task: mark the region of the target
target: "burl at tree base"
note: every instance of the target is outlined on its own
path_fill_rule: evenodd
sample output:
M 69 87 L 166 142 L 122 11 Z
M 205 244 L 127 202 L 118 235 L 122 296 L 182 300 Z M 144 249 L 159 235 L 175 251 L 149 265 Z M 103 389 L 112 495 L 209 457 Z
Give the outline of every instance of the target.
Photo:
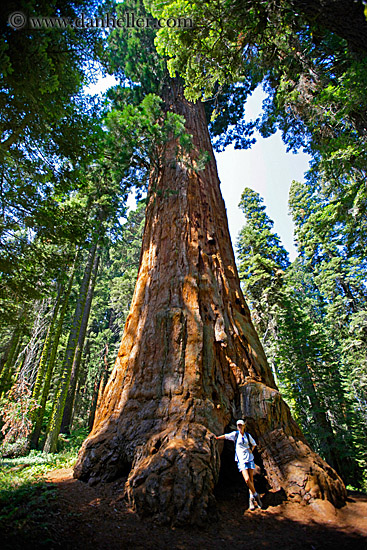
M 194 147 L 190 153 L 193 166 L 200 151 L 210 151 L 210 159 L 203 170 L 194 170 L 188 162 L 164 163 L 158 178 L 150 188 L 139 272 L 133 299 L 115 366 L 104 392 L 91 433 L 82 446 L 74 472 L 75 477 L 91 483 L 113 480 L 128 474 L 125 490 L 130 503 L 140 516 L 152 516 L 163 523 L 200 523 L 206 519 L 215 501 L 213 493 L 219 477 L 220 455 L 213 434 L 220 434 L 236 418 L 243 417 L 248 420 L 248 429 L 257 441 L 268 482 L 273 490 L 284 490 L 288 498 L 309 503 L 315 499 L 326 499 L 339 507 L 347 498 L 344 484 L 335 471 L 312 451 L 278 391 L 241 291 L 228 229 L 226 214 L 202 103 L 192 104 L 184 99 L 180 86 L 173 82 L 166 102 L 176 112 L 185 116 L 187 132 L 192 134 Z M 177 144 L 173 141 L 169 144 L 166 158 L 174 157 Z

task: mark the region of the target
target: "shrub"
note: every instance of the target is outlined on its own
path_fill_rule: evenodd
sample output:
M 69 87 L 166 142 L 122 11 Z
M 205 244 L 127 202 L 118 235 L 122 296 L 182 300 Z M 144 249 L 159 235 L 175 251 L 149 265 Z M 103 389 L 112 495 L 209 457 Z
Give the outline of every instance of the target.
M 23 456 L 27 454 L 29 450 L 29 439 L 32 429 L 32 413 L 38 406 L 32 396 L 28 383 L 23 379 L 17 381 L 1 401 L 2 419 L 3 425 L 1 429 L 4 438 L 0 446 L 0 453 L 2 457 L 10 457 Z

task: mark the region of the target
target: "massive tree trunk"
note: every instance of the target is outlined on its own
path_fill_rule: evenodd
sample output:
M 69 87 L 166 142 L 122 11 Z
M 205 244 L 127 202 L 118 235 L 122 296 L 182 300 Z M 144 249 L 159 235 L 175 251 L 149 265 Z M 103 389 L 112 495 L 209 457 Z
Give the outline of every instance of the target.
M 213 492 L 219 476 L 220 458 L 217 441 L 211 436 L 221 433 L 237 417 L 246 417 L 249 421 L 249 430 L 257 440 L 269 483 L 276 490 L 283 488 L 290 498 L 307 501 L 317 498 L 326 498 L 338 505 L 345 499 L 345 488 L 339 477 L 308 445 L 276 387 L 241 291 L 213 154 L 202 104 L 191 104 L 183 98 L 180 87 L 176 82 L 172 87 L 167 103 L 171 108 L 185 117 L 188 132 L 193 135 L 194 147 L 190 157 L 194 165 L 200 151 L 209 151 L 210 159 L 202 171 L 189 168 L 189 163 L 164 163 L 158 179 L 150 189 L 138 279 L 117 360 L 96 415 L 93 430 L 83 445 L 74 472 L 75 477 L 93 483 L 115 479 L 127 473 L 126 494 L 131 504 L 141 516 L 150 515 L 163 522 L 198 523 L 205 519 L 214 501 Z M 176 143 L 170 143 L 167 158 L 173 156 Z

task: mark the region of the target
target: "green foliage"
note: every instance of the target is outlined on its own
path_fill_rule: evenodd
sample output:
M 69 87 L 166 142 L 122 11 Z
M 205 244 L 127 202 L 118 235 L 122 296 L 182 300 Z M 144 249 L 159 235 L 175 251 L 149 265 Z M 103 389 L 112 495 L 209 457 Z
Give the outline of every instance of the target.
M 342 375 L 345 394 L 348 398 L 352 417 L 354 437 L 358 448 L 357 456 L 364 468 L 367 456 L 365 438 L 363 431 L 367 416 L 367 374 L 366 351 L 367 347 L 366 326 L 366 260 L 364 251 L 366 246 L 363 217 L 357 221 L 353 216 L 354 193 L 348 193 L 352 186 L 348 186 L 346 195 L 338 197 L 331 201 L 321 186 L 314 190 L 313 185 L 293 182 L 290 195 L 290 204 L 292 213 L 296 222 L 296 236 L 300 252 L 300 263 L 305 273 L 312 274 L 314 283 L 320 293 L 319 308 L 327 337 L 336 351 L 338 359 L 338 368 Z M 347 205 L 352 206 L 349 216 L 340 215 Z
M 47 153 L 46 157 L 51 161 L 54 156 L 60 155 L 77 159 L 88 142 L 84 141 L 75 142 L 70 139 L 79 133 L 80 137 L 88 138 L 89 127 L 84 127 L 86 101 L 82 102 L 80 94 L 83 84 L 87 78 L 93 78 L 92 67 L 102 46 L 102 33 L 79 30 L 75 31 L 71 28 L 60 29 L 14 30 L 9 25 L 3 24 L 0 42 L 1 62 L 2 70 L 0 74 L 1 92 L 0 97 L 1 117 L 0 121 L 1 137 L 1 152 L 11 151 L 12 158 L 35 159 L 38 146 Z M 76 18 L 82 11 L 87 12 L 96 10 L 100 2 L 89 2 L 81 0 L 72 3 L 62 0 L 46 1 L 22 0 L 17 3 L 17 9 L 29 16 L 51 16 L 59 13 L 65 17 Z M 3 11 L 4 20 L 14 9 L 13 2 L 6 2 Z
M 187 97 L 194 100 L 203 96 L 207 99 L 216 98 L 216 123 L 211 126 L 215 135 L 222 134 L 217 145 L 222 147 L 233 141 L 237 147 L 248 147 L 255 126 L 265 138 L 280 128 L 288 148 L 296 150 L 303 146 L 314 159 L 310 176 L 322 182 L 330 196 L 343 192 L 349 183 L 354 183 L 356 193 L 364 186 L 366 166 L 366 70 L 367 56 L 348 47 L 344 39 L 329 30 L 334 27 L 331 21 L 323 27 L 302 13 L 302 9 L 295 11 L 292 2 L 275 3 L 258 0 L 231 2 L 224 0 L 186 3 L 181 0 L 162 2 L 146 0 L 146 5 L 155 16 L 166 17 L 190 16 L 195 22 L 194 29 L 160 28 L 156 41 L 159 53 L 169 57 L 168 65 L 172 75 L 178 73 L 185 79 Z M 250 122 L 243 120 L 246 98 L 260 82 L 269 94 L 263 105 L 263 115 L 256 121 Z
M 111 33 L 108 40 L 107 63 L 108 70 L 120 79 L 122 86 L 129 84 L 129 89 L 120 90 L 118 94 L 127 94 L 130 103 L 139 104 L 147 95 L 152 94 L 160 96 L 169 78 L 164 58 L 158 55 L 154 45 L 154 38 L 157 31 L 151 26 L 142 30 L 137 28 L 123 29 L 114 29 Z M 147 13 L 142 0 L 126 0 L 122 3 L 119 3 L 116 7 L 117 16 L 124 18 L 124 14 L 133 12 L 136 16 L 147 17 Z
M 71 445 L 61 453 L 55 454 L 45 454 L 38 451 L 32 451 L 25 457 L 13 459 L 0 459 L 0 524 L 2 532 L 6 532 L 11 524 L 14 530 L 23 528 L 26 522 L 32 523 L 40 521 L 40 517 L 46 519 L 43 515 L 43 509 L 49 500 L 55 496 L 55 489 L 44 482 L 48 472 L 61 468 L 70 468 L 74 463 L 77 457 L 77 449 L 75 445 L 80 443 L 80 433 Z
M 109 251 L 108 276 L 108 282 L 109 296 L 107 304 L 115 313 L 115 322 L 121 329 L 124 326 L 130 307 L 135 284 L 137 279 L 145 220 L 145 200 L 138 204 L 136 211 L 131 211 L 123 228 L 120 239 L 112 245 Z
M 0 459 L 0 528 L 3 533 L 7 533 L 14 537 L 18 531 L 22 531 L 22 536 L 27 536 L 28 531 L 41 530 L 44 540 L 38 540 L 38 544 L 51 542 L 47 526 L 50 520 L 48 510 L 50 502 L 57 495 L 54 487 L 46 482 L 48 472 L 56 469 L 72 467 L 77 457 L 77 452 L 82 440 L 86 434 L 85 430 L 77 430 L 71 434 L 69 440 L 63 442 L 63 451 L 57 454 L 45 454 L 39 451 L 32 451 L 25 457 L 13 459 Z
M 21 457 L 12 459 L 6 458 L 0 459 L 0 491 L 9 490 L 11 491 L 17 489 L 34 481 L 40 481 L 50 471 L 60 468 L 68 468 L 72 466 L 76 459 L 77 448 L 70 446 L 61 453 L 55 454 L 46 454 L 39 451 L 32 450 L 26 457 Z
M 257 193 L 248 188 L 244 189 L 239 206 L 245 214 L 247 223 L 240 232 L 237 245 L 239 256 L 239 273 L 244 285 L 245 292 L 251 288 L 251 301 L 258 306 L 266 303 L 269 312 L 274 305 L 271 301 L 274 296 L 279 300 L 278 294 L 283 282 L 284 271 L 290 264 L 287 253 L 281 244 L 278 236 L 272 232 L 273 223 L 265 212 L 263 201 Z M 265 335 L 268 321 L 262 323 L 258 318 L 258 323 L 262 324 L 263 331 Z M 259 307 L 255 308 L 259 311 Z
M 72 445 L 57 455 L 47 455 L 37 451 L 32 451 L 25 457 L 14 459 L 0 459 L 0 529 L 7 541 L 16 541 L 18 533 L 22 535 L 22 541 L 30 539 L 30 544 L 34 543 L 32 536 L 37 533 L 37 546 L 49 547 L 53 540 L 49 527 L 51 519 L 50 514 L 50 506 L 56 495 L 56 490 L 54 486 L 46 482 L 47 473 L 55 469 L 72 467 L 77 457 L 77 450 L 74 446 L 81 440 L 77 437 Z
M 127 174 L 125 179 L 130 187 L 134 186 L 139 189 L 146 189 L 149 179 L 154 183 L 162 167 L 162 163 L 171 163 L 177 161 L 191 146 L 191 138 L 185 131 L 185 122 L 182 116 L 169 112 L 164 112 L 162 108 L 163 100 L 156 95 L 147 94 L 139 105 L 126 105 L 120 110 L 114 109 L 107 115 L 105 123 L 109 131 L 107 137 L 107 148 L 106 155 L 112 157 L 113 151 L 113 162 L 126 167 Z M 167 145 L 171 139 L 177 140 L 177 146 L 174 152 L 167 155 Z
M 50 534 L 49 525 L 50 521 L 49 510 L 50 505 L 56 496 L 56 489 L 44 483 L 40 482 L 29 481 L 16 488 L 9 488 L 3 489 L 0 493 L 0 528 L 2 533 L 6 538 L 7 543 L 16 541 L 20 534 L 24 545 L 28 538 L 32 539 L 37 532 L 37 547 L 48 547 L 54 542 Z
M 69 245 L 85 237 L 84 226 L 80 222 L 83 209 L 73 195 L 84 183 L 81 173 L 96 153 L 98 143 L 100 107 L 96 101 L 84 95 L 82 89 L 87 80 L 94 78 L 93 62 L 97 61 L 102 44 L 102 33 L 69 29 L 14 30 L 4 22 L 0 39 L 1 68 L 0 75 L 0 168 L 1 190 L 0 251 L 0 310 L 2 323 L 17 325 L 32 299 L 40 299 L 69 262 Z M 29 16 L 45 16 L 58 14 L 74 19 L 82 11 L 96 10 L 100 2 L 91 3 L 82 0 L 72 3 L 62 0 L 51 2 L 22 1 L 15 7 Z M 7 2 L 2 12 L 5 19 L 14 9 L 13 2 Z
M 87 437 L 89 432 L 86 427 L 79 427 L 71 432 L 70 435 L 60 434 L 58 440 L 58 451 L 63 452 L 67 452 L 68 454 L 77 453 L 86 437 Z
M 348 325 L 348 318 L 343 316 L 337 298 L 332 300 L 326 286 L 321 284 L 318 277 L 322 276 L 335 285 L 335 274 L 338 264 L 328 263 L 318 272 L 315 265 L 307 267 L 301 257 L 290 264 L 287 255 L 278 238 L 272 231 L 273 224 L 266 214 L 261 198 L 253 191 L 245 188 L 240 205 L 246 215 L 246 225 L 241 231 L 238 241 L 239 271 L 245 294 L 249 302 L 253 320 L 258 330 L 281 392 L 291 408 L 294 416 L 315 449 L 332 465 L 336 468 L 346 481 L 362 486 L 365 460 L 366 442 L 361 432 L 362 424 L 356 409 L 357 402 L 350 390 L 346 366 L 341 351 L 340 340 L 333 334 L 329 308 L 339 317 L 339 323 Z M 299 209 L 304 209 L 306 205 L 299 200 L 295 202 Z M 312 244 L 310 238 L 305 241 L 308 247 Z M 311 227 L 316 231 L 318 226 L 315 222 Z M 313 213 L 319 214 L 320 210 L 316 208 Z
M 36 400 L 32 399 L 32 394 L 27 383 L 24 379 L 20 379 L 14 384 L 6 395 L 0 400 L 2 425 L 1 432 L 3 436 L 0 447 L 0 452 L 1 456 L 6 457 L 22 456 L 28 453 L 29 445 L 28 439 L 32 429 L 32 413 L 37 406 Z

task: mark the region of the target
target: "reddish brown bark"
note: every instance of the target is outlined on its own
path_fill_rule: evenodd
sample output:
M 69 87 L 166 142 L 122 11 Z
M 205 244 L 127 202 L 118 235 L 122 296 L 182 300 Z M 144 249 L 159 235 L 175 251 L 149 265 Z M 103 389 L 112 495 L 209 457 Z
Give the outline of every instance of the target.
M 244 416 L 249 419 L 251 432 L 257 440 L 269 482 L 274 489 L 284 488 L 288 496 L 298 499 L 328 498 L 335 503 L 344 502 L 345 488 L 337 474 L 310 449 L 277 390 L 241 291 L 228 229 L 226 214 L 202 104 L 189 104 L 182 96 L 180 87 L 172 87 L 169 105 L 186 118 L 186 126 L 194 141 L 193 160 L 201 149 L 210 152 L 210 160 L 203 171 L 194 171 L 181 163 L 165 165 L 155 185 L 150 191 L 138 278 L 118 357 L 95 419 L 93 430 L 81 448 L 74 475 L 91 483 L 117 478 L 129 471 L 125 494 L 139 514 L 155 516 L 159 521 L 196 523 L 205 519 L 213 501 L 213 491 L 218 479 L 220 460 L 217 441 L 211 435 L 221 433 L 233 419 Z M 177 144 L 171 143 L 170 155 Z

